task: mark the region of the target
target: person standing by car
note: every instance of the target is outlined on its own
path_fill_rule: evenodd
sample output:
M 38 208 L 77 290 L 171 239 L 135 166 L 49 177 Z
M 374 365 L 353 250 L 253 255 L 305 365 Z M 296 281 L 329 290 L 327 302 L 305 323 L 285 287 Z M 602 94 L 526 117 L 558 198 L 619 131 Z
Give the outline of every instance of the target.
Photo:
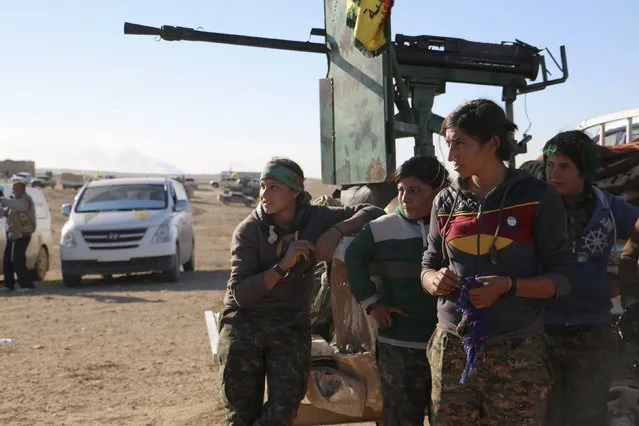
M 500 106 L 490 100 L 478 99 L 459 106 L 443 121 L 442 132 L 450 149 L 448 158 L 459 175 L 458 180 L 442 190 L 433 203 L 427 248 L 422 261 L 422 284 L 429 293 L 440 298 L 438 305 L 438 325 L 428 345 L 427 353 L 432 373 L 433 426 L 493 424 L 498 425 L 537 425 L 543 421 L 547 393 L 551 384 L 548 361 L 548 342 L 544 333 L 544 307 L 547 300 L 569 293 L 574 264 L 567 237 L 564 206 L 555 188 L 525 171 L 507 168 L 504 163 L 510 159 L 513 147 L 512 138 L 516 125 L 509 120 Z M 467 355 L 462 341 L 469 337 L 459 307 L 465 308 L 466 294 L 473 307 L 488 316 L 480 337 L 486 356 L 485 362 L 478 360 L 473 374 L 466 380 Z M 476 277 L 482 286 L 467 290 L 467 280 Z
M 282 426 L 291 425 L 306 391 L 310 360 L 311 334 L 309 314 L 316 262 L 330 260 L 343 235 L 358 233 L 365 224 L 384 214 L 383 210 L 375 206 L 362 204 L 355 207 L 329 207 L 310 204 L 311 196 L 304 190 L 304 173 L 297 163 L 285 158 L 275 158 L 266 164 L 260 179 L 260 202 L 256 209 L 236 227 L 231 240 L 231 271 L 224 300 L 224 308 L 219 322 L 220 330 L 218 349 L 227 422 L 230 426 L 275 425 Z M 268 386 L 268 400 L 264 403 L 265 378 Z
M 608 268 L 609 259 L 618 239 L 629 240 L 639 217 L 639 209 L 620 198 L 593 186 L 598 165 L 598 155 L 595 143 L 583 131 L 573 130 L 559 133 L 547 142 L 543 149 L 546 180 L 556 187 L 563 200 L 567 213 L 567 224 L 572 252 L 576 262 L 576 275 L 570 294 L 548 303 L 546 313 L 546 332 L 553 340 L 551 355 L 554 379 L 548 402 L 546 426 L 581 425 L 602 425 L 609 423 L 607 404 L 612 375 L 613 349 L 614 342 L 610 327 L 612 320 L 611 285 Z
M 394 212 L 383 216 L 371 222 L 355 237 L 346 250 L 345 261 L 348 266 L 348 280 L 353 296 L 375 320 L 379 328 L 376 348 L 377 362 L 382 387 L 384 426 L 422 425 L 430 406 L 431 380 L 430 366 L 424 353 L 437 321 L 437 299 L 424 291 L 419 278 L 422 256 L 427 244 L 426 238 L 433 199 L 448 182 L 448 171 L 435 157 L 413 157 L 402 164 L 391 178 L 398 188 L 398 205 Z M 382 279 L 378 287 L 370 278 L 371 265 Z
M 6 217 L 6 243 L 3 260 L 4 284 L 0 291 L 10 292 L 15 290 L 15 281 L 14 272 L 17 277 L 21 288 L 17 291 L 26 292 L 33 291 L 35 287 L 31 276 L 26 265 L 26 252 L 30 242 L 32 233 L 36 230 L 36 220 L 35 205 L 32 199 L 26 192 L 26 184 L 22 181 L 17 181 L 12 184 L 12 198 L 0 197 L 0 215 Z

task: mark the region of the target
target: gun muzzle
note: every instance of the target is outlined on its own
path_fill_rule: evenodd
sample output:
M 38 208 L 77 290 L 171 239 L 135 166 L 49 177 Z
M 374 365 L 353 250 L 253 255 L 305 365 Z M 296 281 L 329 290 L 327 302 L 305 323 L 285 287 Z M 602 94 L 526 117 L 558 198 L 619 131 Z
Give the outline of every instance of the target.
M 124 25 L 124 34 L 129 35 L 144 35 L 161 36 L 162 30 L 158 28 L 136 24 L 125 22 Z

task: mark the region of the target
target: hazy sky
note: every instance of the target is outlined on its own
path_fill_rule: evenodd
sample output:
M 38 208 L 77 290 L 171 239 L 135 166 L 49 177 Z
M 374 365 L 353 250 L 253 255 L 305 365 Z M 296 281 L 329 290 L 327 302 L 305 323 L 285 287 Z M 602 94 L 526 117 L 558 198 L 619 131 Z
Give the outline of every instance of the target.
M 200 43 L 155 41 L 152 37 L 123 35 L 124 21 L 156 26 L 167 25 L 201 27 L 205 30 L 307 41 L 311 27 L 323 27 L 323 0 L 172 1 L 128 0 L 0 1 L 0 158 L 33 159 L 38 167 L 160 172 L 175 168 L 192 173 L 216 173 L 223 169 L 258 169 L 272 155 L 286 155 L 301 163 L 308 176 L 320 177 L 318 79 L 326 76 L 326 59 L 323 55 Z M 639 0 L 575 0 L 523 2 L 510 0 L 438 2 L 423 0 L 397 0 L 393 12 L 393 32 L 414 35 L 426 34 L 464 38 L 475 41 L 498 42 L 519 39 L 539 47 L 548 47 L 558 59 L 558 45 L 566 44 L 570 73 L 568 83 L 520 98 L 515 105 L 516 121 L 523 132 L 529 125 L 524 106 L 532 123 L 530 153 L 522 160 L 537 155 L 544 142 L 557 131 L 573 128 L 582 120 L 602 114 L 638 107 L 636 73 L 639 68 L 638 39 Z M 447 93 L 436 98 L 434 111 L 443 116 L 462 101 L 484 95 L 500 102 L 500 88 L 448 84 Z M 412 139 L 401 139 L 398 144 L 399 161 L 412 155 Z

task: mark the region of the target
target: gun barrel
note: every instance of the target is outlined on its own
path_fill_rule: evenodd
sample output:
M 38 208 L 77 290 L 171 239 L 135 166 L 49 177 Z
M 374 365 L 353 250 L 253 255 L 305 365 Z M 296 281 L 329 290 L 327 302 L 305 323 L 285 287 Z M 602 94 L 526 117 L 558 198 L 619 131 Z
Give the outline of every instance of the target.
M 146 35 L 161 36 L 161 29 L 153 27 L 136 24 L 125 22 L 124 25 L 124 34 L 129 35 Z
M 169 41 L 195 41 L 226 44 L 247 46 L 313 53 L 320 53 L 325 54 L 329 51 L 324 43 L 303 42 L 299 41 L 258 37 L 241 35 L 208 32 L 196 30 L 192 28 L 169 26 L 165 25 L 160 28 L 151 27 L 129 23 L 124 23 L 124 34 L 147 35 L 152 35 L 159 36 L 163 39 Z

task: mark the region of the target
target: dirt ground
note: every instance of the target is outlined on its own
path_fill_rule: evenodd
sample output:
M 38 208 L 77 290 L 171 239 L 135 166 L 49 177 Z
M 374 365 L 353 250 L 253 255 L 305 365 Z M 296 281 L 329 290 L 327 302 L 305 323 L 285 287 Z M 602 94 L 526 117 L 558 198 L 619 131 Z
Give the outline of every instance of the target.
M 250 209 L 239 205 L 223 206 L 216 199 L 217 192 L 202 184 L 193 199 L 196 240 L 196 271 L 182 274 L 181 284 L 166 284 L 152 276 L 121 277 L 108 281 L 99 278 L 89 279 L 79 288 L 68 289 L 61 284 L 57 246 L 53 250 L 51 268 L 46 281 L 38 284 L 38 292 L 32 295 L 12 294 L 0 297 L 0 338 L 13 338 L 16 343 L 0 344 L 0 425 L 224 425 L 217 370 L 213 363 L 204 316 L 204 310 L 219 310 L 228 273 L 228 247 L 231 234 L 237 223 L 249 213 Z M 45 190 L 53 218 L 54 241 L 59 241 L 59 232 L 64 222 L 60 209 L 61 204 L 73 200 L 73 190 Z M 317 184 L 309 187 L 313 196 L 332 193 L 332 188 Z

